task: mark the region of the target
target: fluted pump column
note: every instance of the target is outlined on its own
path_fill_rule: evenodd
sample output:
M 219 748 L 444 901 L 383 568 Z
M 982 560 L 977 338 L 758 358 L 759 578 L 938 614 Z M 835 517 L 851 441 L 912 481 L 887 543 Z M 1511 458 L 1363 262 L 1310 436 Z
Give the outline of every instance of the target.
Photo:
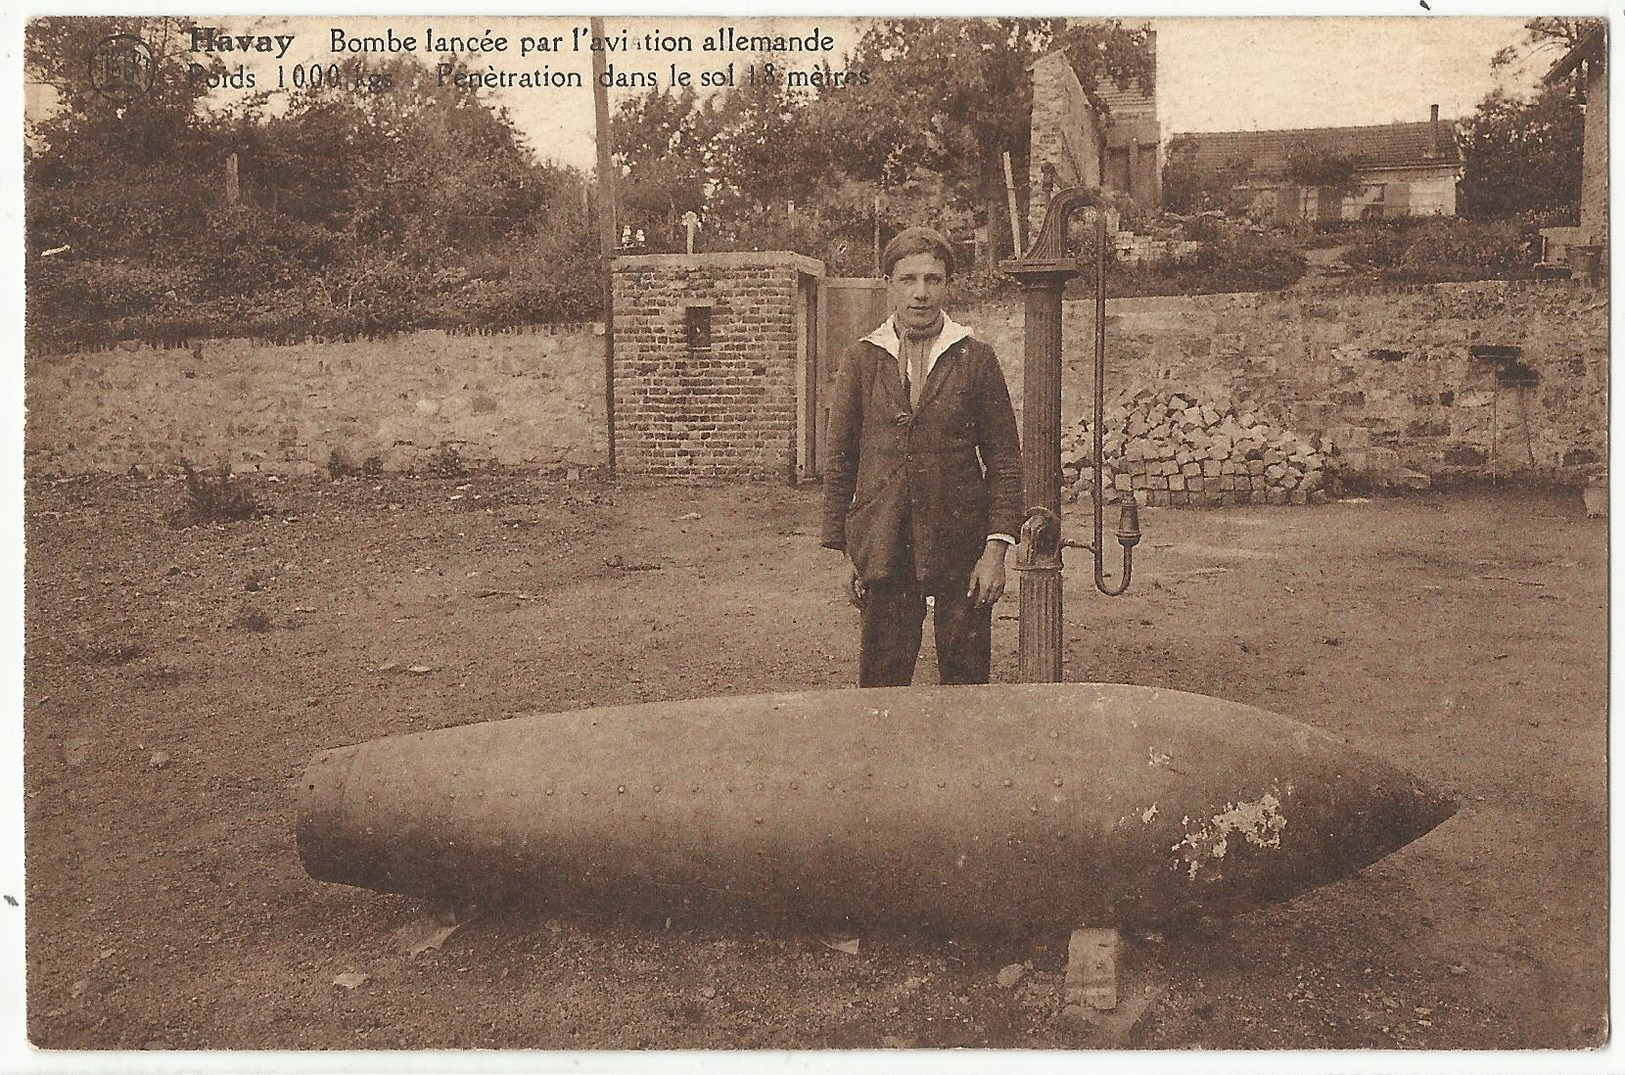
M 1016 272 L 1023 286 L 1025 309 L 1023 439 L 1024 499 L 1028 509 L 1016 565 L 1020 574 L 1019 673 L 1022 682 L 1060 682 L 1062 678 L 1062 566 L 1059 523 L 1061 486 L 1060 448 L 1061 299 L 1066 279 L 1075 274 L 1063 268 Z
M 1090 195 L 1074 187 L 1056 194 L 1031 248 L 1023 258 L 1004 262 L 1000 268 L 1022 284 L 1025 312 L 1023 437 L 1024 493 L 1027 512 L 1015 566 L 1020 575 L 1019 675 L 1022 682 L 1061 682 L 1063 649 L 1060 508 L 1060 403 L 1062 295 L 1066 281 L 1079 273 L 1075 260 L 1063 256 L 1066 219 Z

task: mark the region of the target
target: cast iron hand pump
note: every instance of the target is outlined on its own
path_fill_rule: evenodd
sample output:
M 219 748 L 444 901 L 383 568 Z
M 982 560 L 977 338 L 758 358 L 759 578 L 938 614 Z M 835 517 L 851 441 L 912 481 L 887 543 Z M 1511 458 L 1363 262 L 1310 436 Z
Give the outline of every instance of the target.
M 1070 187 L 1054 194 L 1038 234 L 1024 257 L 1003 263 L 1003 270 L 1023 284 L 1025 318 L 1023 435 L 1024 491 L 1029 507 L 1015 567 L 1020 573 L 1020 678 L 1026 682 L 1058 682 L 1062 680 L 1061 555 L 1063 547 L 1088 548 L 1093 554 L 1096 587 L 1109 597 L 1123 594 L 1130 584 L 1133 546 L 1140 541 L 1137 507 L 1132 497 L 1124 502 L 1116 537 L 1122 548 L 1122 576 L 1115 587 L 1107 585 L 1104 552 L 1103 485 L 1106 261 L 1108 254 L 1105 199 L 1097 189 Z M 1093 543 L 1062 541 L 1060 526 L 1060 412 L 1061 302 L 1065 282 L 1079 272 L 1076 260 L 1066 255 L 1068 221 L 1076 210 L 1092 206 L 1095 226 L 1095 339 L 1093 453 Z

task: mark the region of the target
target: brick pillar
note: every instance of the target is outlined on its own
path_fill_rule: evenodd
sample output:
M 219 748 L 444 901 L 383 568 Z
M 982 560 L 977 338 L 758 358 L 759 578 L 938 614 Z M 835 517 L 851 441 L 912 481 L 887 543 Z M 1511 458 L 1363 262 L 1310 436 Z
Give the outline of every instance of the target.
M 614 260 L 616 369 L 615 394 L 618 469 L 624 474 L 681 478 L 783 479 L 790 471 L 796 444 L 798 389 L 798 333 L 808 329 L 800 314 L 803 275 L 822 276 L 822 263 L 787 251 L 623 256 Z

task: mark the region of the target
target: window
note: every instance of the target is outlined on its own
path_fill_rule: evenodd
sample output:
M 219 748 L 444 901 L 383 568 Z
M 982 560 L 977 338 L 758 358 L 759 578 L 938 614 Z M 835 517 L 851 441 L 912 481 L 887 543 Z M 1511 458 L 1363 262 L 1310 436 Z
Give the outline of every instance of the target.
M 685 328 L 687 349 L 691 352 L 710 350 L 711 344 L 712 310 L 710 306 L 696 306 L 692 305 L 685 308 Z

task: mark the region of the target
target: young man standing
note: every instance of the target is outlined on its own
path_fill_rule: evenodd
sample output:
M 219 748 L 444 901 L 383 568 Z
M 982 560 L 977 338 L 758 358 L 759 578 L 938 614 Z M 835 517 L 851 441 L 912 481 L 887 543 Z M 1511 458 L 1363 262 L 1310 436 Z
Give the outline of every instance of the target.
M 821 543 L 849 554 L 849 597 L 861 610 L 860 687 L 911 684 L 920 647 L 927 595 L 934 598 L 934 631 L 940 682 L 947 684 L 987 683 L 990 669 L 992 607 L 1005 590 L 1005 558 L 1023 519 L 1021 461 L 1015 418 L 1004 376 L 992 349 L 946 315 L 942 305 L 955 262 L 946 238 L 932 229 L 916 227 L 901 232 L 886 247 L 882 259 L 891 316 L 846 352 L 839 372 L 827 436 Z

